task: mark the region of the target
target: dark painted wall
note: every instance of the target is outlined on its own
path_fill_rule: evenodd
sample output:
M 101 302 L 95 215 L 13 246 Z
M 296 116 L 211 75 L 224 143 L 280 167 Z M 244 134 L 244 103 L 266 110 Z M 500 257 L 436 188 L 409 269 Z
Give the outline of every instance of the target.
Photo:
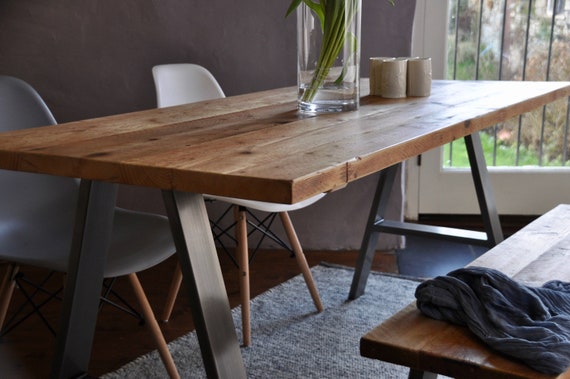
M 59 122 L 63 122 L 155 107 L 155 97 L 150 68 L 159 63 L 192 62 L 206 66 L 217 78 L 228 96 L 259 90 L 296 84 L 296 17 L 284 18 L 289 0 L 193 0 L 0 0 L 0 74 L 17 76 L 29 82 L 39 91 Z M 293 215 L 304 245 L 309 248 L 352 248 L 358 245 L 367 211 L 362 205 L 370 195 L 371 178 L 327 197 L 317 205 Z M 369 56 L 406 56 L 410 51 L 411 29 L 415 0 L 398 0 L 394 8 L 385 0 L 363 0 L 362 35 L 362 76 L 367 76 Z M 159 207 L 160 200 L 135 191 L 138 197 L 128 196 L 127 203 L 148 208 Z M 394 215 L 401 211 L 401 191 L 396 191 L 394 198 Z M 340 231 L 340 237 L 330 244 L 331 222 L 333 230 Z M 319 220 L 327 220 L 327 230 L 314 225 Z

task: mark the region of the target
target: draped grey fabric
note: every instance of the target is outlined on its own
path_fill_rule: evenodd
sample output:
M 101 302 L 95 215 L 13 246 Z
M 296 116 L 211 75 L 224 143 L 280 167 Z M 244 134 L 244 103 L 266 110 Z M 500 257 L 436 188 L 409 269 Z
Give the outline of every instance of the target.
M 536 370 L 548 374 L 560 374 L 570 367 L 570 283 L 555 281 L 548 282 L 541 287 L 531 287 L 520 284 L 498 271 L 480 267 L 469 267 L 450 272 L 447 276 L 441 276 L 421 283 L 416 290 L 417 307 L 428 317 L 466 326 L 476 335 L 493 349 L 520 360 Z

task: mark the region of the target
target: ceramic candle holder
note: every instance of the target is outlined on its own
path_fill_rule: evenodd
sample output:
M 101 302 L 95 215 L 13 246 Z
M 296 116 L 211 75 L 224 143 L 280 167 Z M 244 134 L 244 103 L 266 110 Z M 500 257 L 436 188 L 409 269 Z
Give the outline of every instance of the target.
M 406 97 L 407 69 L 407 58 L 394 58 L 396 59 L 383 61 L 381 67 L 381 84 L 380 82 L 381 90 L 381 96 L 387 98 L 402 98 Z
M 431 91 L 432 71 L 431 58 L 427 57 L 428 58 L 412 58 L 408 59 L 407 76 L 407 95 L 413 97 L 425 97 L 430 95 Z
M 382 96 L 381 88 L 382 62 L 389 60 L 393 60 L 396 58 L 390 57 L 371 57 L 370 60 L 370 76 L 369 74 L 370 82 L 370 95 L 378 96 Z

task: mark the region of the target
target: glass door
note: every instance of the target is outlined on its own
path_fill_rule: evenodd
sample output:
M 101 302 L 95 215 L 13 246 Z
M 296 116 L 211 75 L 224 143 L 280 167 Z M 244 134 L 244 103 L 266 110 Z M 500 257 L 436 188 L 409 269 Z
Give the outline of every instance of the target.
M 570 51 L 566 48 L 570 43 L 570 5 L 561 0 L 504 0 L 500 1 L 472 0 L 426 0 L 418 0 L 414 28 L 413 55 L 432 56 L 435 79 L 502 80 L 570 80 Z M 559 203 L 570 203 L 570 148 L 568 99 L 480 132 L 498 208 L 499 214 L 530 215 L 542 214 Z M 407 162 L 407 197 L 406 216 L 414 220 L 420 214 L 478 214 L 479 211 L 462 140 L 440 148 Z

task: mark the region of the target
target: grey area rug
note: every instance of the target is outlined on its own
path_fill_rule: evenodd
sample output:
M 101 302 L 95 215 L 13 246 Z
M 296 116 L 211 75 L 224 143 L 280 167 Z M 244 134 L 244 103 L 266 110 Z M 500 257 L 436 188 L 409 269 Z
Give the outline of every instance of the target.
M 407 378 L 408 370 L 403 367 L 361 357 L 359 353 L 359 341 L 362 335 L 414 300 L 413 294 L 419 282 L 394 276 L 372 273 L 369 278 L 365 294 L 354 301 L 347 300 L 353 273 L 351 269 L 329 265 L 320 265 L 311 269 L 325 308 L 323 313 L 317 313 L 303 279 L 300 275 L 252 299 L 251 309 L 252 345 L 241 349 L 248 378 Z M 195 333 L 190 333 L 168 344 L 182 378 L 206 378 Z M 158 353 L 154 351 L 129 363 L 113 373 L 106 374 L 103 378 L 158 378 L 167 377 Z M 239 307 L 231 310 L 239 337 L 241 335 L 241 323 Z

